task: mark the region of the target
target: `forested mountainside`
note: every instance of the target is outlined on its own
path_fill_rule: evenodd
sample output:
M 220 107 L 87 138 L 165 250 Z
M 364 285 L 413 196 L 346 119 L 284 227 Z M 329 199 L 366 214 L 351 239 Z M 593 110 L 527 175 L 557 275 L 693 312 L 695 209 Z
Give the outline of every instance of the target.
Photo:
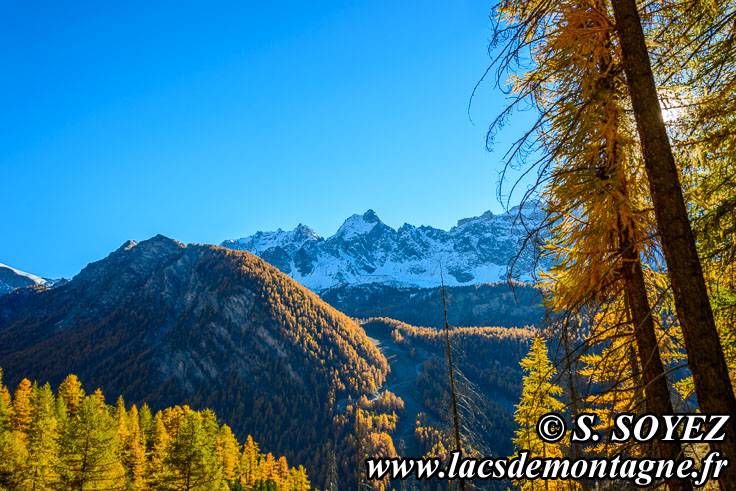
M 347 436 L 334 424 L 336 399 L 373 392 L 383 383 L 388 369 L 387 362 L 356 323 L 256 256 L 215 246 L 184 245 L 160 235 L 139 243 L 129 242 L 103 260 L 90 264 L 67 284 L 54 288 L 24 288 L 0 297 L 0 366 L 5 367 L 8 386 L 14 386 L 24 377 L 58 385 L 68 373 L 76 373 L 91 388 L 99 387 L 106 393 L 121 394 L 125 400 L 137 404 L 148 403 L 154 410 L 178 404 L 214 409 L 240 439 L 250 432 L 266 450 L 282 453 L 294 464 L 305 464 L 311 477 L 324 478 L 329 450 Z
M 106 403 L 104 394 L 99 390 L 87 396 L 75 374 L 65 377 L 55 394 L 48 382 L 41 386 L 24 378 L 11 394 L 3 382 L 0 368 L 0 489 L 175 489 L 228 491 L 232 489 L 255 490 L 287 489 L 291 491 L 306 491 L 311 487 L 303 466 L 290 467 L 284 457 L 277 458 L 270 453 L 261 453 L 257 443 L 249 436 L 241 444 L 228 426 L 219 422 L 211 410 L 195 411 L 186 405 L 166 408 L 153 414 L 148 405 L 127 407 L 121 396 L 113 406 Z
M 446 288 L 448 319 L 452 326 L 487 326 L 520 327 L 531 325 L 538 326 L 544 318 L 544 310 L 540 291 L 528 283 L 514 283 L 500 282 L 498 283 Z M 321 298 L 340 311 L 354 318 L 389 317 L 416 326 L 443 327 L 444 323 L 441 292 L 439 288 L 399 288 L 388 285 L 365 285 L 363 286 L 343 286 L 330 289 L 321 293 Z
M 322 238 L 307 226 L 301 224 L 292 231 L 260 232 L 248 237 L 224 241 L 221 245 L 232 249 L 245 250 L 260 256 L 307 287 L 317 292 L 338 286 L 373 284 L 426 288 L 440 285 L 440 267 L 444 271 L 446 285 L 459 286 L 501 281 L 507 279 L 508 265 L 517 255 L 528 232 L 536 227 L 542 219 L 542 213 L 534 203 L 527 203 L 521 211 L 516 207 L 505 213 L 495 215 L 489 211 L 477 217 L 459 220 L 456 226 L 447 231 L 427 226 L 417 227 L 406 223 L 397 230 L 382 222 L 373 210 L 349 217 L 333 236 Z M 520 255 L 514 269 L 516 279 L 529 281 L 534 271 L 537 252 L 531 243 Z
M 533 328 L 477 327 L 452 328 L 451 335 L 456 364 L 458 391 L 463 401 L 461 416 L 464 440 L 468 450 L 487 455 L 510 455 L 512 450 L 511 440 L 514 430 L 513 413 L 522 391 L 522 372 L 519 363 L 529 350 L 534 333 Z M 401 363 L 402 356 L 412 360 L 412 367 L 417 367 L 411 383 L 396 380 L 391 390 L 404 400 L 407 416 L 413 419 L 413 435 L 421 455 L 433 454 L 444 457 L 453 447 L 449 422 L 449 389 L 444 331 L 433 328 L 413 326 L 390 318 L 373 318 L 362 321 L 362 325 L 370 336 L 394 347 L 391 354 L 392 378 L 395 365 Z M 411 415 L 413 401 L 417 405 Z

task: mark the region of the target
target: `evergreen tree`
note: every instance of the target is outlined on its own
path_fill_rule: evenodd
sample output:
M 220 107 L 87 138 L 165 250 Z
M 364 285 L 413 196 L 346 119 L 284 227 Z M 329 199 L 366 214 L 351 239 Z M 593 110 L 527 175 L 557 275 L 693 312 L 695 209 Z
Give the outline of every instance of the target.
M 0 403 L 4 403 L 4 406 L 6 409 L 10 407 L 11 399 L 10 393 L 6 387 L 3 382 L 3 372 L 1 367 L 0 369 Z
M 67 406 L 64 399 L 61 395 L 57 395 L 55 399 L 54 410 L 54 415 L 58 422 L 59 428 L 63 428 L 66 424 L 68 419 Z
M 26 433 L 29 429 L 32 417 L 32 408 L 31 397 L 32 385 L 30 381 L 24 378 L 19 384 L 14 394 L 11 409 L 10 417 L 11 427 L 14 431 Z
M 259 450 L 258 446 L 249 435 L 246 439 L 243 450 L 240 463 L 241 477 L 241 482 L 246 488 L 255 484 L 255 482 L 261 478 L 258 470 Z
M 554 384 L 553 380 L 556 376 L 556 371 L 548 356 L 546 343 L 540 335 L 534 338 L 530 353 L 520 363 L 525 375 L 523 379 L 523 391 L 520 402 L 516 407 L 515 418 L 518 426 L 513 443 L 518 450 L 528 450 L 530 458 L 535 457 L 549 458 L 554 457 L 562 457 L 561 443 L 550 444 L 542 440 L 536 432 L 536 426 L 539 419 L 546 414 L 552 412 L 561 412 L 564 408 L 564 404 L 557 399 L 562 393 L 562 388 Z M 519 483 L 522 489 L 570 489 L 570 485 L 576 490 L 573 483 L 558 481 L 549 481 L 545 483 L 537 483 L 525 480 Z
M 28 456 L 25 444 L 25 440 L 20 432 L 16 432 L 12 430 L 11 421 L 11 411 L 12 401 L 9 392 L 2 382 L 2 371 L 0 368 L 0 450 L 0 488 L 17 489 L 20 485 L 25 474 L 25 466 Z
M 117 429 L 117 433 L 120 439 L 120 441 L 123 445 L 127 440 L 129 435 L 128 418 L 123 397 L 119 396 L 117 400 L 115 408 L 113 412 L 113 417 L 115 421 Z M 123 451 L 122 446 L 120 451 Z
M 218 432 L 217 441 L 218 454 L 221 460 L 220 465 L 222 469 L 223 478 L 226 482 L 231 483 L 235 482 L 240 470 L 239 468 L 241 455 L 240 446 L 228 425 L 222 425 Z
M 332 448 L 329 453 L 329 461 L 327 479 L 325 487 L 325 491 L 338 491 L 338 479 L 336 457 L 335 453 Z
M 61 475 L 62 481 L 67 483 L 68 489 L 117 489 L 123 487 L 125 482 L 125 473 L 119 453 L 119 439 L 114 421 L 107 407 L 98 395 L 83 398 L 75 409 L 76 414 L 69 417 L 60 439 Z
M 9 392 L 3 383 L 2 376 L 2 370 L 0 367 L 0 431 L 7 430 L 5 431 L 10 431 L 10 420 L 11 398 Z
M 170 442 L 170 438 L 163 421 L 162 412 L 157 412 L 153 419 L 153 428 L 150 440 L 149 451 L 151 456 L 146 475 L 146 480 L 152 488 L 158 486 L 163 482 L 167 480 L 169 473 L 166 463 L 167 449 Z
M 58 455 L 59 451 L 57 441 L 59 437 L 58 432 L 58 422 L 55 415 L 56 410 L 55 399 L 49 383 L 34 391 L 32 417 L 28 433 L 28 448 L 29 456 L 26 469 L 26 480 L 23 485 L 28 489 L 47 489 L 57 482 L 59 466 Z
M 286 481 L 284 488 L 289 491 L 305 491 L 310 489 L 310 483 L 307 477 L 306 471 L 303 466 L 299 465 L 297 469 L 291 468 L 289 471 L 289 475 Z
M 150 444 L 153 432 L 153 416 L 149 407 L 147 404 L 143 404 L 138 412 L 139 418 L 139 425 L 143 442 L 144 442 L 144 450 L 148 451 L 152 450 Z
M 67 414 L 71 416 L 76 415 L 78 407 L 85 395 L 84 391 L 82 388 L 81 384 L 76 375 L 70 373 L 64 380 L 59 387 L 58 392 L 59 396 L 61 396 L 66 404 Z
M 8 428 L 4 429 L 0 428 L 0 448 L 2 451 L 0 461 L 0 489 L 19 489 L 26 476 L 26 463 L 28 459 L 28 452 L 22 434 L 12 431 Z
M 166 480 L 167 485 L 184 490 L 202 490 L 219 489 L 223 486 L 222 471 L 222 465 L 217 456 L 217 450 L 216 435 L 213 431 L 213 422 L 211 417 L 207 412 L 203 414 L 188 412 L 183 418 L 177 437 L 170 444 L 165 464 L 170 468 L 171 473 Z
M 145 480 L 146 463 L 145 458 L 145 442 L 139 424 L 139 414 L 136 406 L 134 404 L 128 413 L 127 429 L 128 427 L 127 437 L 124 442 L 122 455 L 123 455 L 128 481 L 134 489 L 139 489 L 143 487 Z

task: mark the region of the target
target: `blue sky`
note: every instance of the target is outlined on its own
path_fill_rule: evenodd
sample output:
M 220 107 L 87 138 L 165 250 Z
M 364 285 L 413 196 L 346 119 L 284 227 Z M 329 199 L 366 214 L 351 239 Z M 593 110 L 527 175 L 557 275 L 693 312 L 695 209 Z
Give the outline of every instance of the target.
M 159 232 L 183 242 L 213 243 L 279 227 L 287 229 L 304 222 L 322 235 L 331 235 L 349 215 L 373 208 L 388 225 L 397 227 L 405 222 L 449 228 L 460 218 L 502 209 L 495 197 L 499 166 L 506 144 L 502 138 L 495 153 L 486 152 L 483 139 L 489 122 L 504 104 L 503 94 L 490 83 L 483 85 L 468 117 L 468 98 L 488 63 L 489 2 L 457 0 L 451 2 L 367 0 L 358 2 L 54 2 L 4 2 L 0 16 L 0 164 L 2 215 L 0 261 L 39 275 L 71 277 L 90 261 L 100 259 L 129 239 L 142 240 Z

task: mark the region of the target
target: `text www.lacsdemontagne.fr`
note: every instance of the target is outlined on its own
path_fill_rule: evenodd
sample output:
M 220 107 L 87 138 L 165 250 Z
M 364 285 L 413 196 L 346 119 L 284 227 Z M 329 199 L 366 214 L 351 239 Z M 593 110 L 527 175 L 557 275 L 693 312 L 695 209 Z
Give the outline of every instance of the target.
M 658 481 L 674 479 L 691 479 L 695 486 L 701 486 L 710 479 L 717 479 L 722 469 L 730 463 L 716 451 L 712 451 L 702 460 L 700 469 L 696 469 L 694 460 L 690 458 L 676 459 L 634 458 L 617 455 L 611 458 L 530 458 L 528 451 L 523 450 L 511 458 L 480 459 L 462 458 L 459 452 L 451 452 L 448 465 L 444 468 L 440 459 L 384 458 L 366 460 L 368 480 L 388 478 L 404 480 L 413 475 L 418 480 L 436 479 L 443 480 L 465 479 L 470 480 L 522 480 L 554 480 L 558 479 L 589 480 L 627 480 L 638 486 L 647 486 Z

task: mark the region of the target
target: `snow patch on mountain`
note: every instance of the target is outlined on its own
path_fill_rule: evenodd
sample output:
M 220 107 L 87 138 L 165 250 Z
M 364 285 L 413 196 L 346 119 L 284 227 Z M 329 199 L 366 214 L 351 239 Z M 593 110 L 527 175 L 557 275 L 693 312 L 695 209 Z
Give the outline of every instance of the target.
M 540 223 L 543 214 L 532 203 L 521 210 L 522 221 L 518 219 L 519 207 L 512 208 L 508 214 L 495 215 L 489 211 L 479 216 L 459 220 L 457 225 L 448 231 L 426 226 L 403 225 L 396 230 L 382 222 L 373 210 L 349 217 L 332 237 L 322 238 L 308 227 L 300 225 L 292 231 L 260 232 L 248 237 L 224 241 L 221 245 L 229 248 L 248 251 L 263 258 L 307 287 L 318 292 L 334 287 L 348 285 L 382 284 L 403 287 L 433 287 L 440 284 L 440 269 L 448 286 L 470 285 L 507 280 L 508 265 L 520 249 L 528 230 Z M 536 263 L 533 250 L 525 250 L 516 262 L 514 279 L 529 281 Z
M 41 277 L 19 270 L 7 265 L 0 263 L 0 294 L 3 294 L 18 288 L 35 285 L 48 285 L 51 281 Z
M 305 225 L 299 224 L 294 230 L 288 231 L 284 231 L 279 228 L 274 232 L 258 232 L 252 236 L 234 240 L 226 240 L 222 245 L 232 249 L 252 251 L 255 255 L 260 253 L 256 251 L 266 251 L 278 247 L 293 250 L 299 249 L 307 241 L 320 239 L 319 235 L 313 230 Z
M 348 218 L 338 230 L 335 235 L 340 237 L 345 240 L 350 240 L 362 235 L 370 233 L 380 221 L 373 210 L 368 210 L 365 214 L 361 215 L 355 214 Z

